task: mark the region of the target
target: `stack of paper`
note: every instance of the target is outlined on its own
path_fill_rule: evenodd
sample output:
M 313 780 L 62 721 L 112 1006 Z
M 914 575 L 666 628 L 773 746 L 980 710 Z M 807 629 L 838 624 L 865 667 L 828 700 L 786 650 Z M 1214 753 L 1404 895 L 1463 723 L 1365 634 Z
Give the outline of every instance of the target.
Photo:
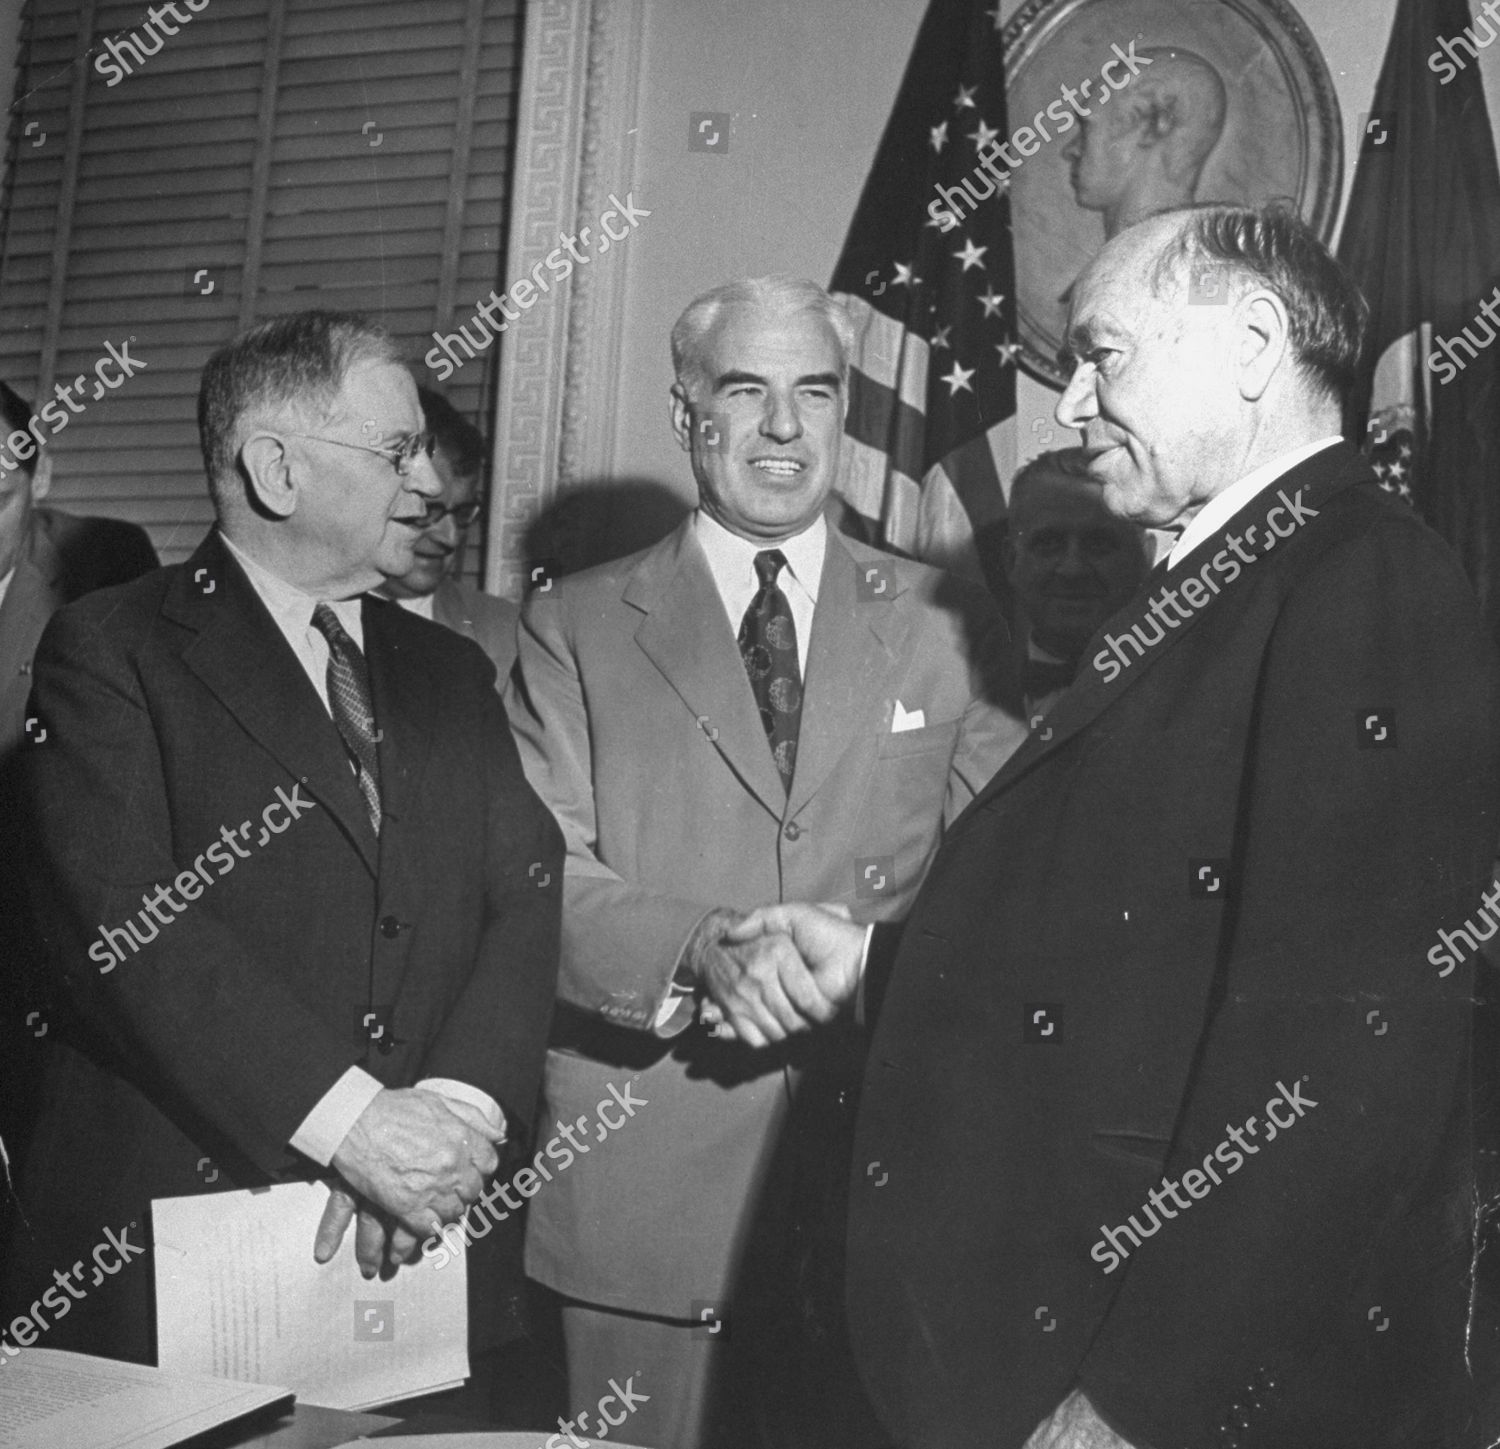
M 314 1262 L 312 1245 L 330 1189 L 320 1183 L 296 1183 L 261 1189 L 153 1201 L 159 1363 L 164 1368 L 256 1382 L 289 1384 L 301 1401 L 341 1409 L 364 1409 L 456 1386 L 468 1376 L 466 1262 L 461 1251 L 441 1269 L 424 1259 L 402 1269 L 389 1281 L 363 1279 L 355 1261 L 353 1224 L 333 1261 L 321 1267 Z
M 161 1449 L 255 1411 L 291 1407 L 291 1396 L 286 1390 L 180 1374 L 58 1350 L 28 1348 L 0 1367 L 0 1447 L 11 1449 Z

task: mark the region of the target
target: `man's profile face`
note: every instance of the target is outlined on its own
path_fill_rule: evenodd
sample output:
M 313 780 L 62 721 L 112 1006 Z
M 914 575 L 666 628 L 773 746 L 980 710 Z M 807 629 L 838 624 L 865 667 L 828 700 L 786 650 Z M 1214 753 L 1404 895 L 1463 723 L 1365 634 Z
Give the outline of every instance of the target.
M 1006 575 L 1026 613 L 1035 642 L 1062 659 L 1076 659 L 1098 628 L 1130 599 L 1144 580 L 1147 570 L 1144 536 L 1136 527 L 1111 516 L 1103 506 L 1098 487 L 1086 480 L 1056 473 L 1030 477 L 1021 509 L 1012 516 Z
M 1090 473 L 1102 482 L 1104 504 L 1113 515 L 1160 528 L 1175 524 L 1189 508 L 1200 506 L 1238 476 L 1254 421 L 1238 391 L 1229 318 L 1232 306 L 1188 306 L 1186 278 L 1168 279 L 1161 299 L 1152 294 L 1149 267 L 1177 226 L 1146 222 L 1119 235 L 1093 262 L 1075 289 L 1066 340 L 1074 360 L 1070 380 L 1055 410 L 1058 422 L 1080 431 Z
M 319 584 L 338 597 L 370 589 L 386 577 L 404 575 L 413 565 L 416 541 L 425 522 L 425 499 L 436 495 L 439 484 L 429 459 L 420 454 L 409 476 L 403 479 L 389 459 L 354 447 L 336 446 L 322 438 L 369 447 L 392 447 L 424 426 L 415 385 L 405 368 L 390 362 L 369 360 L 355 364 L 347 373 L 331 415 L 298 430 L 319 435 L 319 439 L 287 439 L 300 463 L 300 488 L 294 518 L 305 547 L 315 555 L 322 577 Z
M 1090 118 L 1079 117 L 1077 134 L 1068 141 L 1061 154 L 1070 164 L 1070 178 L 1078 207 L 1101 212 L 1120 204 L 1129 193 L 1145 154 L 1137 144 L 1139 128 L 1122 104 L 1119 110 Z
M 383 591 L 395 598 L 421 597 L 433 593 L 446 577 L 460 568 L 467 529 L 460 526 L 449 511 L 437 522 L 424 526 L 415 537 L 413 565 L 401 576 L 387 579 Z M 435 501 L 449 510 L 474 504 L 479 496 L 480 474 L 477 470 L 463 473 L 457 471 L 449 454 L 439 446 L 430 461 L 441 487 Z
M 741 305 L 724 310 L 701 345 L 684 396 L 681 384 L 673 388 L 672 423 L 681 445 L 689 451 L 703 509 L 732 532 L 757 541 L 777 541 L 801 532 L 818 517 L 835 478 L 846 401 L 838 340 L 826 322 L 815 314 Z

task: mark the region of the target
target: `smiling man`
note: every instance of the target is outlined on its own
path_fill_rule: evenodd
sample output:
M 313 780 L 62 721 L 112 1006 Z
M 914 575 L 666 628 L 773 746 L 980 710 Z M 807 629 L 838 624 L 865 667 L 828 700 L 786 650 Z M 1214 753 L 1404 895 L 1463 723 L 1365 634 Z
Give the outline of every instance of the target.
M 561 852 L 556 826 L 524 780 L 487 661 L 473 644 L 364 592 L 410 567 L 427 500 L 438 492 L 415 388 L 389 336 L 357 316 L 312 311 L 263 323 L 226 345 L 207 362 L 198 400 L 201 440 L 217 524 L 188 561 L 66 607 L 54 616 L 38 651 L 31 708 L 47 732 L 27 756 L 31 891 L 57 998 L 40 1123 L 21 1177 L 28 1231 L 13 1231 L 3 1299 L 9 1319 L 110 1226 L 129 1221 L 144 1237 L 151 1199 L 323 1176 L 335 1184 L 312 1253 L 326 1262 L 357 1218 L 352 1248 L 367 1276 L 411 1258 L 419 1240 L 475 1202 L 504 1142 L 524 1138 L 533 1111 L 555 980 Z M 50 1344 L 152 1362 L 150 1255 L 57 1323 Z M 152 929 L 107 973 L 86 949 L 97 930 L 134 915 Z M 500 1287 L 481 1244 L 470 1265 L 476 1312 Z M 294 806 L 275 834 L 256 828 L 276 801 Z
M 875 1020 L 853 1161 L 881 1164 L 882 1186 L 851 1176 L 850 1317 L 864 1378 L 898 1445 L 1046 1449 L 1201 1446 L 1349 1449 L 1479 1445 L 1467 1356 L 1477 1170 L 1471 1076 L 1473 960 L 1444 978 L 1428 961 L 1441 929 L 1468 917 L 1488 885 L 1500 808 L 1500 674 L 1471 589 L 1446 546 L 1376 478 L 1338 429 L 1363 339 L 1365 303 L 1317 239 L 1290 213 L 1215 207 L 1171 212 L 1120 233 L 1079 281 L 1068 336 L 1076 360 L 1056 417 L 1077 430 L 1111 513 L 1177 533 L 1164 574 L 1108 625 L 1129 661 L 1101 652 L 947 835 L 893 953 L 871 949 L 864 1004 Z M 864 934 L 827 914 L 780 907 L 732 930 L 791 929 L 827 995 L 849 996 L 860 976 Z M 1203 305 L 1189 278 L 1211 271 L 1218 305 Z
M 545 1077 L 546 1117 L 571 1123 L 625 1079 L 644 1103 L 620 1140 L 594 1145 L 530 1204 L 527 1271 L 563 1297 L 572 1407 L 584 1410 L 613 1375 L 635 1371 L 652 1390 L 629 1433 L 661 1449 L 733 1449 L 753 1440 L 753 1408 L 735 1393 L 740 1264 L 766 1195 L 787 1186 L 765 1181 L 795 1080 L 785 1040 L 833 1014 L 786 937 L 729 945 L 723 933 L 749 907 L 785 900 L 836 903 L 862 921 L 900 917 L 911 900 L 944 827 L 1019 743 L 1024 727 L 1001 706 L 1009 641 L 991 600 L 972 586 L 840 536 L 824 522 L 847 410 L 851 323 L 819 285 L 777 277 L 730 283 L 693 301 L 672 330 L 671 426 L 697 481 L 699 507 L 671 536 L 641 554 L 560 580 L 523 609 L 518 663 L 506 701 L 529 777 L 562 823 L 568 846 L 559 1018 Z M 695 1000 L 709 1000 L 739 1038 L 721 1041 L 693 1021 Z

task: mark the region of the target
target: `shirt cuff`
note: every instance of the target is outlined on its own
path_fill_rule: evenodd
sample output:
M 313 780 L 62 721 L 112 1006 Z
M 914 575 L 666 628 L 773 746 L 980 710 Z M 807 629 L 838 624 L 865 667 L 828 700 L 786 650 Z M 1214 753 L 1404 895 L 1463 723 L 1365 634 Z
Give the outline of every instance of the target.
M 350 1066 L 305 1117 L 290 1140 L 291 1146 L 321 1166 L 329 1166 L 334 1155 L 355 1123 L 383 1088 L 382 1083 L 359 1066 Z
M 859 976 L 855 999 L 855 1023 L 862 1028 L 866 1026 L 866 970 L 875 927 L 873 923 L 867 926 L 859 967 Z
M 427 1090 L 473 1107 L 480 1112 L 496 1135 L 496 1141 L 503 1143 L 507 1137 L 507 1124 L 502 1109 L 489 1094 L 469 1083 L 441 1077 L 430 1077 L 418 1081 L 415 1085 L 418 1090 Z

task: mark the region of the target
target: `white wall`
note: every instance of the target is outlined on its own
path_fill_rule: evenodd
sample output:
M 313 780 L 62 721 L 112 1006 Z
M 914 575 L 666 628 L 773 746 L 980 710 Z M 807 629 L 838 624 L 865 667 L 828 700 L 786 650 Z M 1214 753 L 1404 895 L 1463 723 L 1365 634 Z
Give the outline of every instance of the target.
M 679 309 L 698 291 L 737 274 L 789 271 L 828 281 L 925 10 L 924 0 L 653 0 L 648 5 L 634 184 L 637 201 L 654 213 L 627 245 L 626 339 L 620 369 L 616 477 L 659 478 L 691 497 L 691 476 L 667 429 L 668 330 Z M 1346 189 L 1352 174 L 1356 116 L 1370 107 L 1397 0 L 1298 0 L 1299 12 L 1321 47 L 1343 109 Z M 735 121 L 728 156 L 686 151 L 689 111 L 730 112 Z M 1055 392 L 1022 376 L 1020 391 L 1020 437 L 1030 439 L 1033 418 L 1050 418 Z M 1500 45 L 1481 55 L 1493 119 L 1500 90 Z M 1001 0 L 1007 18 L 1022 0 Z

